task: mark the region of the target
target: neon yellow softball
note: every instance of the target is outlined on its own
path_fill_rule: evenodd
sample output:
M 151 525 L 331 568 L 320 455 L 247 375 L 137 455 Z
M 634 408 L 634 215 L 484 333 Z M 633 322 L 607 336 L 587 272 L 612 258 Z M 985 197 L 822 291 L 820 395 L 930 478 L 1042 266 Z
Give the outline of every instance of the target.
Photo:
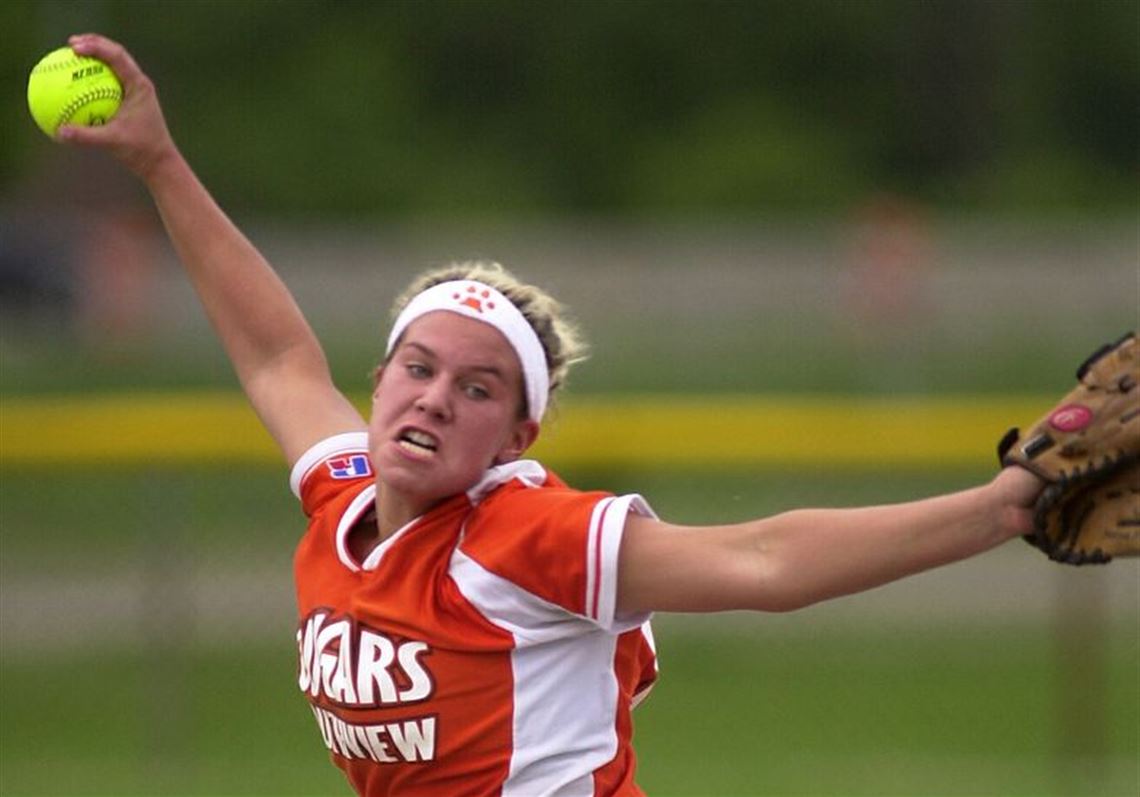
M 90 126 L 103 124 L 112 118 L 119 108 L 123 94 L 119 79 L 107 64 L 97 59 L 78 55 L 69 47 L 63 47 L 48 54 L 31 70 L 28 86 L 28 106 L 36 123 L 46 135 L 54 139 L 60 126 L 66 124 Z

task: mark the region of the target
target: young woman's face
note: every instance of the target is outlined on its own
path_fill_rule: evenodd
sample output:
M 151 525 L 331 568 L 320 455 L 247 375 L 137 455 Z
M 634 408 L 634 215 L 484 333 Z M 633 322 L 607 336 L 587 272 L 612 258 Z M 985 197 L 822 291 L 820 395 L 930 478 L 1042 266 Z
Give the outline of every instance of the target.
M 418 515 L 440 500 L 466 491 L 478 481 L 488 467 L 517 459 L 538 435 L 538 424 L 522 416 L 522 370 L 515 351 L 499 331 L 488 324 L 450 312 L 439 311 L 426 314 L 409 325 L 380 375 L 373 396 L 369 430 L 370 452 L 383 488 L 411 505 Z

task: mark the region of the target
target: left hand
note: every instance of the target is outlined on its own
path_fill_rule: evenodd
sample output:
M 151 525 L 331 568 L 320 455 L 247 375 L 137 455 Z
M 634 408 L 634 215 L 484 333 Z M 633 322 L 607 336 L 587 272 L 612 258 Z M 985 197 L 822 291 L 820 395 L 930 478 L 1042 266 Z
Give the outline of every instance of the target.
M 1034 531 L 1033 509 L 1038 497 L 1048 483 L 1022 466 L 1008 466 L 999 472 L 990 484 L 990 488 L 995 492 L 1000 510 L 999 520 L 1011 538 L 1030 534 Z

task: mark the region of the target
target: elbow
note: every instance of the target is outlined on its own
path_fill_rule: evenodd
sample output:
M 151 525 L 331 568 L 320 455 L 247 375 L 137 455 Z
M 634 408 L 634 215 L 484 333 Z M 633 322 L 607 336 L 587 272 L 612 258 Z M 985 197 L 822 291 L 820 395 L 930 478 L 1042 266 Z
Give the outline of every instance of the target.
M 753 611 L 768 613 L 791 613 L 811 606 L 821 601 L 823 597 L 816 594 L 809 588 L 810 584 L 804 573 L 790 562 L 784 560 L 773 552 L 761 557 L 761 561 L 750 578 L 751 588 L 747 590 L 746 605 L 741 607 Z
M 813 572 L 814 553 L 804 548 L 805 535 L 790 533 L 796 529 L 799 512 L 793 511 L 773 517 L 764 534 L 754 537 L 750 568 L 746 609 L 768 613 L 791 613 L 814 605 L 832 596 Z

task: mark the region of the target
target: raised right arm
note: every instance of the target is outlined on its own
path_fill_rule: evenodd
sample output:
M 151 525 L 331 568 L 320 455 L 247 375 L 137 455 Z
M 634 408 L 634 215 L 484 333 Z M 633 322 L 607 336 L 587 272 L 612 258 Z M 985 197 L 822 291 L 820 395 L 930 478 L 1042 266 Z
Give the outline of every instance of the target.
M 365 422 L 349 401 L 335 388 L 321 346 L 287 288 L 262 255 L 224 213 L 185 161 L 167 129 L 153 84 L 122 46 L 95 33 L 72 37 L 69 43 L 77 53 L 107 61 L 123 83 L 124 99 L 118 114 L 104 127 L 64 127 L 58 135 L 63 142 L 106 149 L 139 177 L 152 195 L 172 243 L 230 359 L 248 399 L 290 464 L 319 439 L 336 433 L 365 429 Z

